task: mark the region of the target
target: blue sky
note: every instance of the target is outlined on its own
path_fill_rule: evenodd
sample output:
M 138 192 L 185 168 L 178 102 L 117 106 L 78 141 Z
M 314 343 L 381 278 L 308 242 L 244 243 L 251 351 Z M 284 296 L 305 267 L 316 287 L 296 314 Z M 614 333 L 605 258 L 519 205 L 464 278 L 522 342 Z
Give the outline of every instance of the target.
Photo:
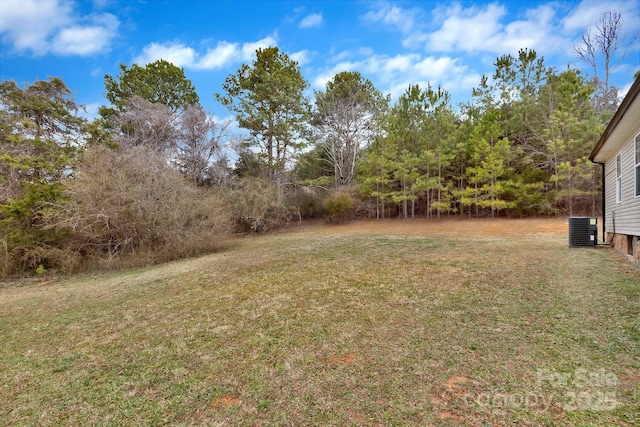
M 516 53 L 521 48 L 535 49 L 545 59 L 545 63 L 560 70 L 570 65 L 591 72 L 572 52 L 583 32 L 593 27 L 604 10 L 621 11 L 627 35 L 640 30 L 640 0 L 526 1 L 257 1 L 153 0 L 3 0 L 0 9 L 0 80 L 14 80 L 19 84 L 53 76 L 61 77 L 92 116 L 107 101 L 103 98 L 105 74 L 117 75 L 119 63 L 142 65 L 162 58 L 184 68 L 186 76 L 193 81 L 205 109 L 219 118 L 230 114 L 214 100 L 214 93 L 220 92 L 225 77 L 253 59 L 256 48 L 275 45 L 299 62 L 304 76 L 310 84 L 310 90 L 320 90 L 335 73 L 342 71 L 358 71 L 371 80 L 378 89 L 396 98 L 409 84 L 430 82 L 434 86 L 441 85 L 451 93 L 455 103 L 467 101 L 483 74 L 492 75 L 497 56 Z M 640 42 L 636 42 L 613 76 L 613 83 L 624 91 L 630 86 L 634 72 L 640 69 Z

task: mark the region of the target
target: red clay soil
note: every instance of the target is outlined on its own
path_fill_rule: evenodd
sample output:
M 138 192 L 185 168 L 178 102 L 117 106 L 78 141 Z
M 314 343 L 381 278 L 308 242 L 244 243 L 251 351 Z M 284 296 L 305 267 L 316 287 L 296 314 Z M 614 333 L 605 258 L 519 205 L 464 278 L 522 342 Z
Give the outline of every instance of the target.
M 336 364 L 346 366 L 350 365 L 355 361 L 356 357 L 356 353 L 352 352 L 342 355 L 334 355 L 329 358 L 328 361 L 331 364 Z
M 224 395 L 226 396 L 219 397 L 213 400 L 212 405 L 215 408 L 225 408 L 233 406 L 237 406 L 241 404 L 242 402 L 240 399 L 234 396 L 230 395 Z

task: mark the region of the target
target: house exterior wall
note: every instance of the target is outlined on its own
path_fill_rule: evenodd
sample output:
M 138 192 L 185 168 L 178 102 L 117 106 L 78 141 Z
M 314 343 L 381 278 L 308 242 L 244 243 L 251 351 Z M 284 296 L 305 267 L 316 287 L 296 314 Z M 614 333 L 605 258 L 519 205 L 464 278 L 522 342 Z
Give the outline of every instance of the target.
M 640 264 L 640 196 L 636 196 L 636 143 L 635 139 L 640 133 L 640 75 L 634 81 L 610 121 L 589 157 L 592 161 L 604 164 L 604 209 L 606 235 L 605 239 L 620 251 L 627 254 Z M 617 170 L 617 158 L 619 154 L 620 158 L 621 181 L 620 190 L 621 197 L 618 201 L 616 192 Z
M 640 197 L 635 195 L 635 137 L 640 134 L 640 121 L 638 121 L 631 132 L 625 135 L 626 142 L 622 144 L 618 150 L 613 152 L 605 162 L 605 205 L 607 240 L 619 251 L 630 256 L 635 262 L 640 263 Z M 621 164 L 621 199 L 618 203 L 616 197 L 617 157 L 619 153 Z
M 613 233 L 640 236 L 640 197 L 635 197 L 635 138 L 640 132 L 640 122 L 638 122 L 631 133 L 625 135 L 626 142 L 605 161 L 605 209 L 606 221 L 605 226 L 607 231 Z M 621 202 L 616 202 L 616 184 L 617 174 L 616 159 L 620 153 L 621 163 Z

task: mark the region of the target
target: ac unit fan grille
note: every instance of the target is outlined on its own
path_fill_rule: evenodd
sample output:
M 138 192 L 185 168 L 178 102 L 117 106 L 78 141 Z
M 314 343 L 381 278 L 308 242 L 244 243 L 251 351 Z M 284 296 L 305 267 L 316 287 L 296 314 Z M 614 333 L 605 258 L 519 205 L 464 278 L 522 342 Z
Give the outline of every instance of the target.
M 574 217 L 569 218 L 569 245 L 572 247 L 579 247 L 596 246 L 597 221 L 594 218 Z

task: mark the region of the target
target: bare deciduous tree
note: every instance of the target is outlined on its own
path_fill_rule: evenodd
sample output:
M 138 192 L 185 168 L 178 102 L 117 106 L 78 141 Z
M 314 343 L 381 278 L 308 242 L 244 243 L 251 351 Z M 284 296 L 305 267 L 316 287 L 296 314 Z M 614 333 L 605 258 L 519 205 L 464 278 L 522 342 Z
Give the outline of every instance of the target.
M 116 139 L 120 144 L 125 149 L 137 146 L 144 146 L 161 152 L 165 152 L 175 148 L 177 133 L 175 126 L 177 119 L 177 115 L 172 113 L 170 109 L 165 105 L 160 103 L 153 103 L 138 96 L 133 96 L 127 102 L 127 109 L 118 115 L 115 120 L 121 132 L 117 135 Z
M 580 43 L 574 47 L 576 56 L 591 67 L 593 73 L 592 80 L 596 88 L 595 96 L 595 106 L 597 111 L 601 113 L 606 112 L 614 113 L 618 105 L 617 88 L 610 86 L 610 77 L 627 55 L 629 50 L 638 39 L 638 32 L 630 36 L 623 34 L 623 22 L 620 12 L 614 11 L 609 11 L 602 14 L 596 24 L 594 30 L 589 30 L 582 35 Z
M 187 105 L 178 118 L 177 127 L 178 136 L 176 162 L 178 169 L 196 184 L 202 184 L 206 182 L 215 183 L 224 178 L 223 173 L 226 169 L 226 160 L 221 153 L 223 139 L 230 124 L 229 120 L 217 123 L 214 118 L 208 116 L 200 105 Z
M 333 80 L 327 83 L 325 92 L 316 92 L 315 110 L 313 123 L 314 127 L 314 137 L 326 152 L 328 160 L 334 171 L 334 183 L 337 188 L 347 185 L 355 179 L 356 169 L 356 160 L 361 148 L 371 141 L 376 133 L 376 122 L 379 114 L 386 105 L 387 101 L 368 79 L 356 72 L 343 72 L 334 76 Z

